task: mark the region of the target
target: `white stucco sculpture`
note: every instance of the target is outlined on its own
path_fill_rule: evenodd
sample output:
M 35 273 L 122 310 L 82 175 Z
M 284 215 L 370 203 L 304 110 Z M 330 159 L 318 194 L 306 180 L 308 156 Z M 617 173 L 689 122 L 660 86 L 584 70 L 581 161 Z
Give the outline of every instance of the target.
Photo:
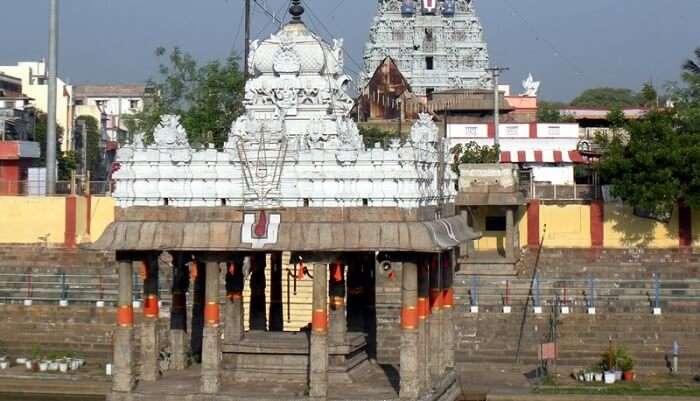
M 427 113 L 421 116 L 407 141 L 394 140 L 388 149 L 378 148 L 366 149 L 356 124 L 349 116 L 353 101 L 345 90 L 350 79 L 343 71 L 342 41 L 336 40 L 330 46 L 300 23 L 291 23 L 264 41 L 254 41 L 249 61 L 253 77 L 246 83 L 244 104 L 246 112 L 233 123 L 223 149 L 192 149 L 187 142 L 187 136 L 177 116 L 164 116 L 154 135 L 155 144 L 146 146 L 137 143 L 121 148 L 118 153 L 119 170 L 114 174 L 116 189 L 113 194 L 120 206 L 230 206 L 250 208 L 299 207 L 388 206 L 408 208 L 437 204 L 441 194 L 447 202 L 455 196 L 454 179 L 450 168 L 445 169 L 445 180 L 437 180 L 439 155 L 438 128 Z M 444 183 L 444 188 L 438 189 L 438 182 Z

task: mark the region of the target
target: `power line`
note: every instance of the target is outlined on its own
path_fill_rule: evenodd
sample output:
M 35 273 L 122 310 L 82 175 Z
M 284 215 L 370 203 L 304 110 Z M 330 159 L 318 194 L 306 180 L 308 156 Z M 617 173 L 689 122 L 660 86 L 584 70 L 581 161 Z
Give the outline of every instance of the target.
M 553 51 L 555 56 L 559 57 L 560 56 L 577 74 L 581 76 L 585 75 L 583 70 L 574 62 L 570 60 L 566 54 L 559 50 L 555 44 L 539 33 L 532 23 L 511 4 L 509 0 L 503 0 L 503 1 L 511 11 L 513 15 L 520 19 L 523 24 L 535 35 L 535 40 L 544 42 Z

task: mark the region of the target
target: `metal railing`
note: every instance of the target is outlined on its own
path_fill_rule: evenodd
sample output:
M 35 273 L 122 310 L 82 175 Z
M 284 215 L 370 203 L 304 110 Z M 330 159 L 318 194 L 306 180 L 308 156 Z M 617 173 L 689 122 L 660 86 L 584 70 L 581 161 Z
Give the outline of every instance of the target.
M 600 188 L 594 185 L 584 184 L 563 185 L 541 184 L 534 183 L 530 185 L 529 198 L 533 199 L 548 200 L 594 200 L 599 198 L 600 192 Z
M 467 287 L 467 299 L 461 302 L 467 305 L 524 305 L 529 297 L 532 306 L 545 306 L 560 305 L 594 307 L 598 305 L 611 305 L 623 303 L 627 305 L 635 305 L 639 308 L 655 308 L 667 303 L 676 303 L 689 306 L 695 311 L 700 304 L 700 280 L 696 279 L 676 280 L 662 279 L 658 275 L 650 279 L 624 279 L 620 280 L 600 279 L 594 277 L 566 279 L 550 278 L 537 278 L 534 282 L 532 293 L 530 293 L 530 279 L 505 279 L 497 281 L 482 279 L 476 276 L 458 276 L 455 284 Z
M 0 180 L 0 196 L 41 196 L 45 195 L 45 181 L 13 180 Z M 79 181 L 75 183 L 75 190 L 73 190 L 73 184 L 69 181 L 56 181 L 56 196 L 63 196 L 73 194 L 83 194 L 87 193 L 87 188 L 85 188 L 85 184 Z M 112 183 L 109 181 L 89 181 L 89 193 L 95 195 L 103 195 L 110 194 L 112 189 Z

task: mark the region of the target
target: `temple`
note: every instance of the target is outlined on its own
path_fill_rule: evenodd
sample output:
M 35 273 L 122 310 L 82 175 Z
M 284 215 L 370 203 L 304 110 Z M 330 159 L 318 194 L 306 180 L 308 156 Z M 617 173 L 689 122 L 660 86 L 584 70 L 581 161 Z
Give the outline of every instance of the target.
M 422 114 L 406 140 L 394 140 L 388 148 L 377 146 L 366 148 L 355 124 L 348 116 L 353 104 L 345 89 L 349 79 L 343 72 L 342 40 L 326 43 L 303 25 L 299 0 L 291 6 L 292 21 L 266 40 L 253 42 L 249 63 L 254 76 L 246 83 L 245 114 L 233 123 L 225 147 L 192 149 L 177 116 L 164 116 L 149 145 L 140 137 L 118 151 L 119 170 L 114 174 L 119 215 L 93 247 L 115 252 L 119 263 L 119 305 L 114 341 L 114 381 L 108 400 L 258 400 L 263 398 L 325 400 L 455 400 L 459 395 L 454 356 L 453 279 L 463 245 L 478 237 L 454 211 L 455 177 L 445 163 L 446 144 L 431 116 Z M 134 288 L 143 291 L 144 305 L 133 305 Z M 310 299 L 292 302 L 309 282 Z M 135 307 L 142 308 L 143 316 L 136 318 Z M 159 356 L 166 349 L 167 363 Z
M 483 89 L 491 86 L 491 79 L 486 70 L 489 64 L 489 57 L 481 23 L 475 13 L 470 0 L 380 0 L 364 53 L 364 70 L 361 77 L 360 88 L 366 87 L 380 65 L 388 58 L 392 59 L 410 86 L 412 93 L 421 96 L 428 96 L 432 93 L 452 89 Z

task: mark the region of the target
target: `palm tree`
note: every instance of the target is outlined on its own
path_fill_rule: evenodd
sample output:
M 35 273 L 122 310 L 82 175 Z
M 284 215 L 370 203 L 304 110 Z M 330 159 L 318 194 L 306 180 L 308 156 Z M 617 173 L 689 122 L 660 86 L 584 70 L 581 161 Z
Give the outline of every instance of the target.
M 688 73 L 696 76 L 700 76 L 700 46 L 694 50 L 695 60 L 689 59 L 685 62 L 683 66 L 683 70 Z

